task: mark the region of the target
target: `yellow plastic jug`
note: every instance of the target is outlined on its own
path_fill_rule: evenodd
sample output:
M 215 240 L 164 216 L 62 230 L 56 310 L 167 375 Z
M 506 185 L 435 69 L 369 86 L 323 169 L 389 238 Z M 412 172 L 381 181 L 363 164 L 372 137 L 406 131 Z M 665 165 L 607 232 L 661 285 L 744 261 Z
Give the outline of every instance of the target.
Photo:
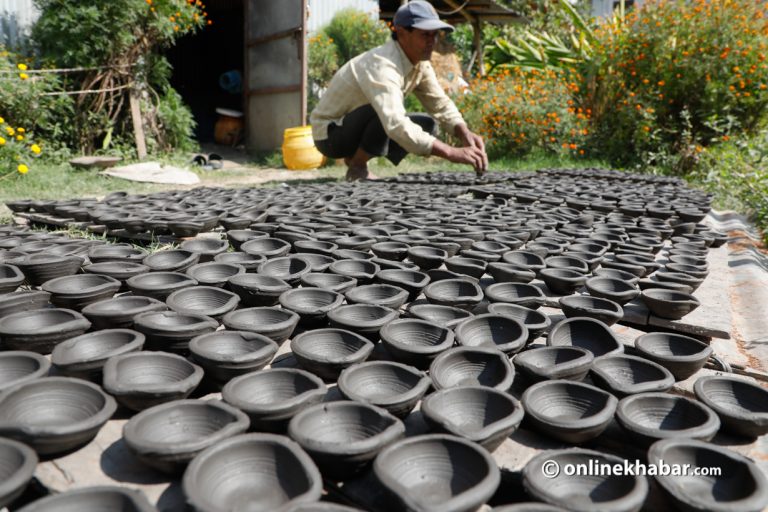
M 314 144 L 310 125 L 284 129 L 284 139 L 282 147 L 283 158 L 285 166 L 291 170 L 304 170 L 315 169 L 321 166 L 325 161 L 325 157 L 317 149 Z

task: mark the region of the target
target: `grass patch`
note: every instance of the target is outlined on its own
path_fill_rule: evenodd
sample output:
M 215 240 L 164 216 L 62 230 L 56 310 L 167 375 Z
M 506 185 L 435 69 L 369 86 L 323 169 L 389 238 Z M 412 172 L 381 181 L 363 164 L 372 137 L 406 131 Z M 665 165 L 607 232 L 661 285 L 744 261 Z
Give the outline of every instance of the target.
M 101 175 L 96 171 L 74 169 L 67 164 L 38 165 L 26 175 L 5 180 L 0 187 L 0 201 L 6 201 L 16 199 L 54 199 L 92 197 L 99 197 L 114 191 L 124 190 L 134 193 L 147 193 L 167 189 L 167 185 L 162 185 L 134 182 L 119 179 Z

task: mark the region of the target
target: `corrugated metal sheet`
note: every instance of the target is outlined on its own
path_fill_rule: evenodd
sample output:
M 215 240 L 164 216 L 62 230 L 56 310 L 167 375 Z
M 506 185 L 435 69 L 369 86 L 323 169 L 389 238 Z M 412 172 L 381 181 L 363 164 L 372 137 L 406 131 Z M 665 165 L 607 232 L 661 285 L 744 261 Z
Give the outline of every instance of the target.
M 34 5 L 33 0 L 0 0 L 0 43 L 9 47 L 15 47 L 23 44 L 31 26 L 37 20 L 39 13 Z
M 378 17 L 378 0 L 309 0 L 308 4 L 309 10 L 309 16 L 307 22 L 307 28 L 310 33 L 314 33 L 328 23 L 336 12 L 345 8 L 354 8 L 364 12 L 371 13 L 372 17 Z

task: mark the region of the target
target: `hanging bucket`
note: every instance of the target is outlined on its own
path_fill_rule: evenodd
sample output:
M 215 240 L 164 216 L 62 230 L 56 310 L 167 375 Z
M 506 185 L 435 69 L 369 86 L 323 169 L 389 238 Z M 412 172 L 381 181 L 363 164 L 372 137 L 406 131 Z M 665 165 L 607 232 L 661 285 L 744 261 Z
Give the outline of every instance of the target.
M 284 130 L 284 138 L 282 148 L 283 158 L 285 166 L 291 170 L 306 170 L 315 169 L 321 166 L 325 161 L 325 157 L 316 149 L 312 136 L 311 126 L 307 125 L 305 126 L 289 128 Z

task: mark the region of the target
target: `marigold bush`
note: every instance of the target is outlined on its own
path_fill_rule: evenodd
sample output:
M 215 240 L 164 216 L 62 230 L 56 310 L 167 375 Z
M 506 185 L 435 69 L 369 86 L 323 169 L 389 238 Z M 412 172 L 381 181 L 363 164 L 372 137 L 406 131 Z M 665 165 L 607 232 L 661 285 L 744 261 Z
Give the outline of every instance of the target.
M 31 167 L 31 161 L 42 154 L 41 144 L 35 142 L 33 134 L 22 126 L 15 126 L 8 122 L 2 117 L 0 117 L 0 180 L 15 176 L 27 174 Z
M 745 2 L 733 0 L 651 0 L 628 14 L 623 24 L 603 23 L 596 31 L 598 42 L 594 59 L 582 73 L 580 103 L 594 111 L 594 131 L 590 143 L 596 153 L 619 164 L 665 167 L 687 172 L 696 162 L 703 148 L 758 129 L 768 110 L 768 66 L 765 61 L 768 50 L 768 8 L 764 2 Z
M 61 89 L 61 81 L 56 74 L 40 73 L 29 60 L 0 46 L 0 115 L 15 126 L 23 127 L 29 132 L 34 132 L 47 141 L 48 155 L 54 140 L 57 147 L 66 144 L 72 132 L 71 119 L 74 115 L 72 96 L 52 95 Z
M 469 124 L 485 138 L 489 156 L 496 157 L 511 155 L 520 156 L 537 151 L 574 156 L 585 155 L 584 143 L 589 134 L 588 125 L 591 112 L 575 105 L 572 95 L 578 85 L 572 81 L 567 73 L 550 70 L 525 70 L 517 68 L 473 80 L 467 93 L 457 99 L 457 104 Z

